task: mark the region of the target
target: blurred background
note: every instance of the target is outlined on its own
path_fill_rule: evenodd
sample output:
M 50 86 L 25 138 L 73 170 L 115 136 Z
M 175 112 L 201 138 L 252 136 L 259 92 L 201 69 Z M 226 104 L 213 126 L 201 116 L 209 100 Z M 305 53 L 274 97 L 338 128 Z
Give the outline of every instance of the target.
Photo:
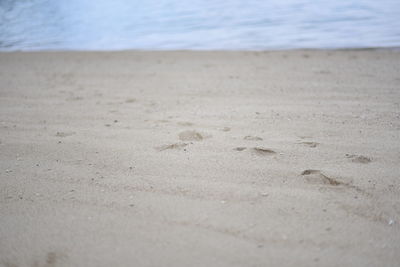
M 115 50 L 134 49 L 157 50 L 183 49 L 196 50 L 250 50 L 308 48 L 340 48 L 391 47 L 400 46 L 400 0 L 340 0 L 336 1 L 318 0 L 202 0 L 150 0 L 146 1 L 134 0 L 71 0 L 67 1 L 45 0 L 0 0 L 0 51 L 27 50 Z

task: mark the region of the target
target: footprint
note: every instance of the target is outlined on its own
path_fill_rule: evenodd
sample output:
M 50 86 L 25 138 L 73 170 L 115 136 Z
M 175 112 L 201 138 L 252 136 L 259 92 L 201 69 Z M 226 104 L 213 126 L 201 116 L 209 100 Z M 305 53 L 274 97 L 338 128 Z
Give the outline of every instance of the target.
M 58 256 L 55 252 L 50 252 L 47 254 L 46 261 L 46 266 L 54 266 L 56 264 Z
M 318 70 L 320 71 L 315 71 L 315 73 L 320 74 L 331 74 L 331 72 L 326 70 Z
M 66 258 L 66 255 L 63 253 L 49 252 L 44 260 L 35 260 L 32 265 L 32 266 L 37 267 L 52 267 L 56 266 L 58 262 Z
M 237 147 L 233 149 L 237 151 L 242 151 L 246 149 L 246 147 Z
M 322 173 L 322 172 L 318 170 L 306 169 L 308 170 L 304 170 L 301 174 L 303 176 L 307 176 L 306 179 L 307 182 L 318 184 L 327 184 L 335 186 L 342 185 L 347 185 L 346 183 L 339 181 L 333 178 L 327 176 Z
M 256 154 L 264 156 L 265 155 L 269 155 L 276 154 L 276 152 L 270 149 L 259 147 L 254 147 L 253 150 Z
M 72 96 L 66 99 L 68 101 L 77 101 L 82 100 L 85 98 L 78 96 Z
M 55 136 L 60 137 L 64 137 L 71 136 L 75 134 L 75 132 L 70 131 L 68 132 L 57 132 Z
M 314 148 L 318 146 L 320 144 L 316 142 L 302 142 L 299 144 L 302 144 L 309 147 Z
M 189 122 L 179 122 L 176 124 L 183 126 L 193 126 L 193 123 Z
M 325 175 L 319 170 L 315 170 L 309 169 L 302 172 L 301 175 L 306 176 L 305 179 L 307 182 L 315 184 L 323 184 L 335 186 L 343 186 L 356 191 L 359 193 L 369 197 L 371 196 L 371 193 L 370 193 L 364 189 L 352 184 L 352 183 L 340 181 L 334 178 Z
M 255 136 L 246 136 L 245 135 L 244 140 L 257 141 L 262 141 L 263 139 L 259 137 Z
M 312 136 L 308 135 L 300 135 L 302 136 L 297 136 L 302 139 L 306 139 L 313 138 Z
M 158 151 L 162 151 L 170 149 L 180 149 L 188 145 L 187 143 L 174 143 L 176 144 L 165 145 L 158 147 L 154 148 L 157 149 Z
M 125 100 L 125 103 L 133 103 L 137 101 L 135 98 L 129 98 Z
M 159 123 L 167 123 L 170 121 L 168 120 L 163 119 L 161 120 L 157 120 L 154 122 Z
M 227 132 L 231 130 L 231 128 L 229 127 L 224 127 L 220 130 L 226 132 Z
M 359 155 L 354 155 L 346 154 L 346 157 L 352 160 L 352 162 L 359 163 L 361 163 L 366 164 L 371 162 L 372 161 L 371 158 L 365 156 Z
M 208 136 L 203 135 L 196 131 L 192 130 L 187 130 L 189 131 L 184 131 L 179 134 L 179 139 L 183 141 L 200 141 L 206 138 Z

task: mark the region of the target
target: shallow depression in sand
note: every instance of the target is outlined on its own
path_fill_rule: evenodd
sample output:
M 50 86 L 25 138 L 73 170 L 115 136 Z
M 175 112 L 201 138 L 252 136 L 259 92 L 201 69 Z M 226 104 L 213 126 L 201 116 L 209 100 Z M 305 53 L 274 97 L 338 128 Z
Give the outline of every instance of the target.
M 210 137 L 193 130 L 187 130 L 182 132 L 178 134 L 180 140 L 183 141 L 200 141 L 208 137 Z

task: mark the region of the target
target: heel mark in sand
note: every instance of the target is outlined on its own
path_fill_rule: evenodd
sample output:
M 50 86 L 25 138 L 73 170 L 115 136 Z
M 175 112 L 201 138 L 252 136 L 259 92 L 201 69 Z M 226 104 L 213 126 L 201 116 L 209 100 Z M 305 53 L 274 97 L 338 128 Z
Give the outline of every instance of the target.
M 346 157 L 350 159 L 351 159 L 352 162 L 366 164 L 371 162 L 372 161 L 371 158 L 364 156 L 360 155 L 346 154 Z
M 262 141 L 263 139 L 259 137 L 255 136 L 246 136 L 245 135 L 244 140 L 255 141 Z
M 200 141 L 208 137 L 212 137 L 211 136 L 207 136 L 196 131 L 192 130 L 187 130 L 189 131 L 184 131 L 180 133 L 179 134 L 179 139 L 182 141 Z
M 70 131 L 68 132 L 57 132 L 55 136 L 60 137 L 66 137 L 71 136 L 75 134 L 75 132 Z
M 187 146 L 189 144 L 185 143 L 175 143 L 173 144 L 165 145 L 157 147 L 155 147 L 156 150 L 161 151 L 172 149 L 180 149 Z
M 308 170 L 304 170 L 301 174 L 303 176 L 309 176 L 306 180 L 311 183 L 318 183 L 327 184 L 335 186 L 342 185 L 347 185 L 346 183 L 339 181 L 333 178 L 329 177 L 325 175 L 320 171 L 319 170 L 307 169 Z
M 302 143 L 298 143 L 303 145 L 306 146 L 313 148 L 317 147 L 319 144 L 320 143 L 314 142 L 300 142 Z
M 254 147 L 253 150 L 257 155 L 261 155 L 262 156 L 275 154 L 277 153 L 273 150 L 265 148 L 259 147 Z
M 125 103 L 133 103 L 137 101 L 135 98 L 129 98 L 125 100 Z
M 233 149 L 237 151 L 242 151 L 246 149 L 246 147 L 237 147 Z
M 177 122 L 178 125 L 183 126 L 193 126 L 193 123 L 184 121 L 182 122 Z
M 329 177 L 324 174 L 319 170 L 309 169 L 305 170 L 300 174 L 303 176 L 308 176 L 304 179 L 309 183 L 318 184 L 322 184 L 336 186 L 342 186 L 353 189 L 358 192 L 363 194 L 367 196 L 371 196 L 371 194 L 363 189 L 348 182 L 346 182 L 340 181 L 335 178 Z

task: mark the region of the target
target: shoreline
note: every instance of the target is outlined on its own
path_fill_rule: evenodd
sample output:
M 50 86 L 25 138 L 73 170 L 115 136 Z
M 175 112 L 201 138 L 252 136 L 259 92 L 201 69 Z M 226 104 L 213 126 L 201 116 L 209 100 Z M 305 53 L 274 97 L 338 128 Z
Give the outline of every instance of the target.
M 234 52 L 238 53 L 243 52 L 293 52 L 310 51 L 314 52 L 323 51 L 338 51 L 336 52 L 344 51 L 342 52 L 351 51 L 400 51 L 400 46 L 391 46 L 389 47 L 352 47 L 330 48 L 286 48 L 278 49 L 280 48 L 270 49 L 248 49 L 244 50 L 226 49 L 217 50 L 187 49 L 173 49 L 169 50 L 161 49 L 132 49 L 102 50 L 96 50 L 62 49 L 24 50 L 1 50 L 0 48 L 0 53 L 62 53 L 66 52 L 89 53 L 110 53 L 127 52 L 127 53 L 138 52 L 195 52 L 193 53 L 210 52 L 220 53 L 227 52 Z

